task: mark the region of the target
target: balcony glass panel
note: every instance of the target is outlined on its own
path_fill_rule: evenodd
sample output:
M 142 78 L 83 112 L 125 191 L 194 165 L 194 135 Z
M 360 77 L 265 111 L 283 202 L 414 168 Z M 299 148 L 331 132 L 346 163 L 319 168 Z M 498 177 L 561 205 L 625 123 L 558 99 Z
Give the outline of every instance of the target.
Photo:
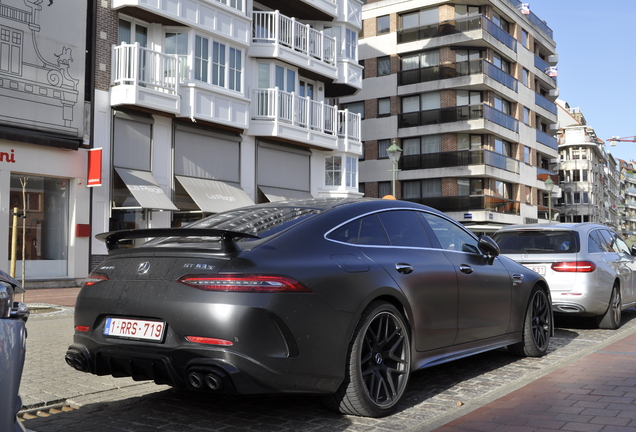
M 488 105 L 484 105 L 484 118 L 497 124 L 508 129 L 518 133 L 519 129 L 519 121 L 501 111 L 498 110 Z
M 517 52 L 517 42 L 513 37 L 484 16 L 480 15 L 456 20 L 451 20 L 415 28 L 409 28 L 398 31 L 398 43 L 405 43 L 460 33 L 476 30 L 481 28 L 514 51 Z
M 548 36 L 549 38 L 553 39 L 553 32 L 547 24 L 531 11 L 529 15 L 527 15 L 529 20 Z M 508 0 L 511 4 L 517 7 L 522 3 L 520 0 Z
M 539 130 L 536 130 L 536 141 L 543 144 L 556 150 L 558 150 L 558 143 L 556 138 L 550 135 Z
M 557 115 L 557 107 L 555 103 L 549 100 L 538 93 L 535 93 L 535 103 L 541 107 L 545 109 L 554 115 Z
M 484 73 L 498 82 L 504 85 L 512 90 L 516 92 L 518 91 L 518 81 L 513 77 L 499 68 L 495 66 L 491 63 L 484 60 L 483 65 Z
M 458 211 L 462 212 L 480 210 L 485 210 L 498 213 L 502 213 L 516 215 L 520 215 L 520 202 L 493 196 L 448 196 L 446 197 L 416 198 L 404 199 L 404 200 L 429 206 L 444 212 L 449 212 Z
M 463 151 L 458 151 L 444 152 L 410 155 L 403 155 L 400 160 L 399 165 L 401 170 L 427 169 L 464 166 L 471 165 L 486 165 L 516 173 L 519 173 L 519 161 L 488 150 L 467 150 Z
M 428 125 L 480 119 L 483 115 L 482 104 L 472 105 L 467 106 L 453 107 L 400 114 L 398 117 L 398 127 L 403 128 Z

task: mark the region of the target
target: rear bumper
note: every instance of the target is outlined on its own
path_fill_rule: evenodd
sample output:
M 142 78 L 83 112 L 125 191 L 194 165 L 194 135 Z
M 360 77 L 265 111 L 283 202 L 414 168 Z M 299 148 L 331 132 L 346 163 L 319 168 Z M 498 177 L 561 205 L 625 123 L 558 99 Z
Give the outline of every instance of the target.
M 131 377 L 136 381 L 151 380 L 158 384 L 166 384 L 177 388 L 231 394 L 300 393 L 330 394 L 336 392 L 342 381 L 342 377 L 332 377 L 316 376 L 309 373 L 290 373 L 289 370 L 298 369 L 289 365 L 290 359 L 281 359 L 280 369 L 276 370 L 240 353 L 220 348 L 162 350 L 143 347 L 100 346 L 88 338 L 76 336 L 74 344 L 70 346 L 66 354 L 66 360 L 69 365 L 77 370 L 102 376 L 109 375 L 116 377 Z

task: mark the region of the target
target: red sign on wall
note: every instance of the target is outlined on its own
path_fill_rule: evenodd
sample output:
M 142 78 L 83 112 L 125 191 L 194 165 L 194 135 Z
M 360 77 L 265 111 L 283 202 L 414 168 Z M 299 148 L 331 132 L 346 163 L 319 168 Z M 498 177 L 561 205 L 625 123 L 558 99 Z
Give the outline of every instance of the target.
M 101 147 L 100 148 L 88 150 L 88 164 L 87 185 L 88 187 L 101 186 L 102 182 L 102 151 Z

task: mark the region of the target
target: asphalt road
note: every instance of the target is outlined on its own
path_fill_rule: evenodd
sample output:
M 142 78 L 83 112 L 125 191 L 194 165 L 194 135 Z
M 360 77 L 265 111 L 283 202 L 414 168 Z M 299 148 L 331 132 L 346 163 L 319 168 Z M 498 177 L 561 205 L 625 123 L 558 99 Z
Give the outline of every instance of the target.
M 135 382 L 128 378 L 99 377 L 74 371 L 64 363 L 64 354 L 73 336 L 71 309 L 52 314 L 32 315 L 28 323 L 27 356 L 21 389 L 25 409 L 22 413 L 27 429 L 37 432 L 80 431 L 106 432 L 189 431 L 365 431 L 429 431 L 514 390 L 585 355 L 597 350 L 636 331 L 636 310 L 624 312 L 622 327 L 618 331 L 592 329 L 579 321 L 557 321 L 556 335 L 552 340 L 548 355 L 538 359 L 513 357 L 504 349 L 490 352 L 413 373 L 405 397 L 394 415 L 379 420 L 340 415 L 327 410 L 318 396 L 220 396 L 176 390 L 148 382 Z

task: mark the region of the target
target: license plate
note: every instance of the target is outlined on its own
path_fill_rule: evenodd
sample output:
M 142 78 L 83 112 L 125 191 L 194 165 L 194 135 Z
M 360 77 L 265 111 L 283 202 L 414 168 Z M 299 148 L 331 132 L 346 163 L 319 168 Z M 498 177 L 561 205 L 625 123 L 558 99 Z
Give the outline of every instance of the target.
M 129 338 L 156 341 L 162 341 L 165 327 L 165 323 L 158 321 L 140 320 L 120 318 L 107 318 L 106 321 L 103 334 L 109 336 Z
M 546 271 L 545 266 L 532 266 L 528 265 L 527 268 L 541 275 L 545 275 L 546 273 Z

